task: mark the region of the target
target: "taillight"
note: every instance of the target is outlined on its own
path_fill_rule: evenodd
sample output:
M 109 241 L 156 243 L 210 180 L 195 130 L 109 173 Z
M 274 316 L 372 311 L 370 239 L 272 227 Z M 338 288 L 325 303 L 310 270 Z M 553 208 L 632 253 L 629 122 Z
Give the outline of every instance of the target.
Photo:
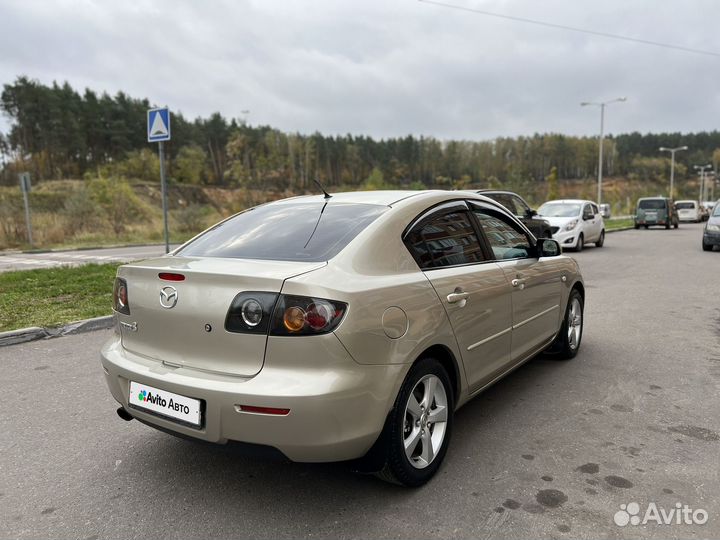
M 331 332 L 339 325 L 347 309 L 346 303 L 317 298 L 264 292 L 241 292 L 233 299 L 225 321 L 225 329 L 230 332 L 238 333 L 267 334 L 276 336 L 315 335 Z
M 270 331 L 271 335 L 281 336 L 302 335 L 317 335 L 331 332 L 339 325 L 347 309 L 347 303 L 317 298 L 291 295 L 280 295 L 274 313 Z
M 230 332 L 239 333 L 258 333 L 267 334 L 271 318 L 276 302 L 278 295 L 277 293 L 260 292 L 243 292 L 236 295 L 232 302 L 226 317 L 225 325 L 225 329 Z
M 113 291 L 113 308 L 116 312 L 121 313 L 126 315 L 130 315 L 127 284 L 126 280 L 122 278 L 116 277 L 115 279 Z

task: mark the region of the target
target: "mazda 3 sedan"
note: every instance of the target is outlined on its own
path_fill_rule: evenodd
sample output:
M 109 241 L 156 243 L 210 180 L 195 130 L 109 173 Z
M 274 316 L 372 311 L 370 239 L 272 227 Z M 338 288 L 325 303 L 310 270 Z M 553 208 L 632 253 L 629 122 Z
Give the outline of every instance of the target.
M 583 326 L 584 287 L 576 261 L 563 255 L 556 240 L 536 238 L 501 205 L 478 194 L 441 191 L 408 192 L 384 191 L 298 197 L 261 205 L 224 220 L 166 256 L 119 267 L 114 287 L 115 334 L 102 349 L 101 362 L 111 394 L 121 404 L 117 414 L 178 435 L 220 443 L 231 440 L 274 447 L 296 462 L 352 461 L 361 469 L 410 487 L 428 482 L 440 466 L 450 443 L 454 412 L 475 395 L 546 348 L 560 358 L 573 358 L 580 348 Z

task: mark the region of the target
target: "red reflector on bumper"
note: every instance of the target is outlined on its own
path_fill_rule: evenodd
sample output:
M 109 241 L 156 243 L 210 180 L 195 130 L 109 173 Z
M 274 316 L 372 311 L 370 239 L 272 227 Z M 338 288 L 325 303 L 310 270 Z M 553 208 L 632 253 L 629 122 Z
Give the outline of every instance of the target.
M 290 410 L 285 408 L 263 407 L 254 406 L 246 405 L 236 405 L 236 409 L 239 412 L 243 412 L 260 414 L 273 415 L 284 416 L 289 414 Z
M 185 276 L 181 274 L 175 273 L 160 272 L 158 275 L 160 279 L 170 281 L 183 281 L 185 280 Z

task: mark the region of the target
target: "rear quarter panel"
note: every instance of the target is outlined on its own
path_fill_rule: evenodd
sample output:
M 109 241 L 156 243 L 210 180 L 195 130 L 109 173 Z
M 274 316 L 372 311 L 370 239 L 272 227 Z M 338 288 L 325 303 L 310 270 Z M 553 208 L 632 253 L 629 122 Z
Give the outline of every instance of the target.
M 287 280 L 283 287 L 283 293 L 317 296 L 347 302 L 349 307 L 345 317 L 335 333 L 355 361 L 362 364 L 407 364 L 408 368 L 427 348 L 437 345 L 447 348 L 456 360 L 462 390 L 466 388 L 465 376 L 455 337 L 444 309 L 432 285 L 410 255 L 402 240 L 404 230 L 418 215 L 434 203 L 448 200 L 448 192 L 440 192 L 435 196 L 423 196 L 421 201 L 409 201 L 401 204 L 373 223 L 324 268 Z M 407 320 L 403 334 L 403 313 Z M 384 315 L 387 324 L 383 325 Z

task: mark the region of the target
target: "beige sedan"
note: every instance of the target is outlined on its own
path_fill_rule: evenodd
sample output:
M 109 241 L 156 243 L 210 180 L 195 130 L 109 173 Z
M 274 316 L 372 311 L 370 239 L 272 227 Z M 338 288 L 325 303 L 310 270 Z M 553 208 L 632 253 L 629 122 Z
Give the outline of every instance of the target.
M 427 482 L 439 468 L 450 443 L 454 412 L 475 395 L 540 352 L 548 349 L 562 359 L 575 357 L 581 344 L 585 287 L 574 259 L 563 256 L 556 240 L 536 240 L 514 216 L 496 202 L 477 194 L 439 191 L 381 191 L 298 197 L 258 206 L 223 221 L 166 256 L 119 267 L 114 289 L 116 334 L 102 349 L 101 362 L 111 394 L 121 404 L 117 414 L 175 434 L 220 443 L 232 440 L 275 447 L 292 460 L 309 462 L 354 460 L 356 467 L 410 487 Z

